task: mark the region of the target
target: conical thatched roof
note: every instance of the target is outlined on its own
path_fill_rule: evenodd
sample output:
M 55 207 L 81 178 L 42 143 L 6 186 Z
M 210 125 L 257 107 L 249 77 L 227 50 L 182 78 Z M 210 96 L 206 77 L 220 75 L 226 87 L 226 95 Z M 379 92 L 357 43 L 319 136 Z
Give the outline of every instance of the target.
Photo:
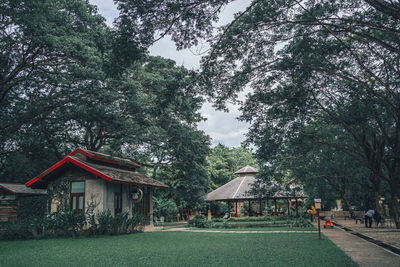
M 241 175 L 244 174 L 254 174 L 258 173 L 258 169 L 255 168 L 248 165 L 244 167 L 234 173 L 235 174 Z
M 246 166 L 234 173 L 240 175 L 240 176 L 223 185 L 215 190 L 207 194 L 205 201 L 212 201 L 233 200 L 238 200 L 257 199 L 258 197 L 250 193 L 252 186 L 256 180 L 254 176 L 258 171 L 258 170 L 250 166 Z
M 256 183 L 255 174 L 259 171 L 251 166 L 246 166 L 234 173 L 240 176 L 236 178 L 207 194 L 205 201 L 209 202 L 214 201 L 244 200 L 248 200 L 259 199 L 260 196 L 250 193 L 254 184 Z M 275 183 L 270 184 L 263 184 L 261 185 L 268 188 L 271 192 L 265 196 L 269 198 L 280 199 L 287 199 L 295 197 L 298 198 L 302 198 L 306 197 L 302 189 L 296 192 L 292 190 L 287 190 Z
M 207 194 L 205 201 L 213 201 L 240 200 L 253 199 L 257 199 L 256 196 L 249 193 L 250 190 L 255 181 L 255 177 L 250 175 L 246 176 L 241 176 L 236 178 L 225 184 L 213 191 Z

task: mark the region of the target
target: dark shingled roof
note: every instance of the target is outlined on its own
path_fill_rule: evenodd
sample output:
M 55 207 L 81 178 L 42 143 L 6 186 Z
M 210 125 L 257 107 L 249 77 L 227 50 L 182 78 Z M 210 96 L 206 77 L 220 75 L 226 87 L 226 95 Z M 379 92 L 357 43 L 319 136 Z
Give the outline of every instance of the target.
M 258 169 L 255 168 L 248 165 L 244 167 L 234 173 L 235 174 L 254 174 L 258 173 Z
M 127 159 L 116 157 L 101 153 L 81 148 L 77 148 L 67 156 L 75 156 L 75 154 L 79 153 L 84 155 L 92 159 L 107 162 L 113 163 L 118 165 L 136 168 L 140 168 L 139 164 L 129 159 Z
M 48 192 L 44 189 L 33 189 L 25 186 L 25 184 L 9 183 L 0 183 L 0 188 L 2 188 L 14 194 L 18 194 L 37 195 L 43 195 L 47 193 Z
M 113 181 L 117 181 L 125 183 L 129 183 L 139 185 L 156 187 L 163 188 L 168 188 L 168 186 L 163 183 L 158 181 L 143 174 L 139 172 L 126 170 L 102 165 L 98 164 L 95 164 L 91 162 L 84 161 L 76 157 L 70 157 L 75 160 L 103 174 L 108 177 L 110 177 Z

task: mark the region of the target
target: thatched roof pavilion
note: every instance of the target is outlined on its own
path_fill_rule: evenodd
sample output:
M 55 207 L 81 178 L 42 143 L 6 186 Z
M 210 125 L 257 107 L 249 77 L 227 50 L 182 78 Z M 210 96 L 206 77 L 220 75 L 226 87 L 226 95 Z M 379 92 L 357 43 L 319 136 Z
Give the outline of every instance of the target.
M 237 215 L 237 202 L 249 201 L 249 207 L 250 205 L 250 201 L 256 200 L 260 202 L 260 209 L 259 213 L 262 214 L 262 206 L 261 204 L 263 199 L 273 199 L 275 204 L 275 214 L 277 214 L 277 206 L 276 199 L 288 199 L 288 210 L 289 208 L 289 199 L 295 199 L 296 203 L 296 211 L 297 209 L 297 199 L 301 199 L 305 197 L 304 193 L 300 192 L 293 192 L 283 189 L 280 185 L 274 184 L 269 186 L 271 190 L 267 190 L 275 192 L 270 196 L 266 196 L 260 197 L 260 195 L 255 195 L 252 191 L 253 186 L 256 184 L 256 180 L 255 176 L 258 172 L 258 169 L 250 166 L 246 166 L 233 173 L 239 175 L 238 177 L 232 180 L 211 192 L 206 195 L 205 200 L 207 202 L 221 201 L 234 202 L 236 207 L 236 217 Z M 266 185 L 262 185 L 265 187 Z

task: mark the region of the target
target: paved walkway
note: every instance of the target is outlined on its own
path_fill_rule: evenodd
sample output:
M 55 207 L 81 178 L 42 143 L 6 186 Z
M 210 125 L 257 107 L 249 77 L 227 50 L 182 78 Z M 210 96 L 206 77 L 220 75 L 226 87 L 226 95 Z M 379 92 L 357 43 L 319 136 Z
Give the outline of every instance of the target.
M 350 229 L 354 232 L 356 232 L 374 239 L 379 240 L 385 243 L 398 248 L 400 251 L 400 229 L 395 229 L 393 223 L 392 228 L 379 226 L 378 228 L 374 222 L 372 228 L 365 228 L 365 225 L 360 223 L 356 224 L 354 220 L 335 219 L 334 221 L 342 226 Z
M 336 227 L 332 229 L 324 229 L 324 235 L 333 242 L 341 249 L 354 261 L 362 267 L 386 266 L 395 267 L 400 267 L 400 256 L 377 245 L 363 239 L 343 230 L 343 229 Z M 317 227 L 316 222 L 313 226 Z

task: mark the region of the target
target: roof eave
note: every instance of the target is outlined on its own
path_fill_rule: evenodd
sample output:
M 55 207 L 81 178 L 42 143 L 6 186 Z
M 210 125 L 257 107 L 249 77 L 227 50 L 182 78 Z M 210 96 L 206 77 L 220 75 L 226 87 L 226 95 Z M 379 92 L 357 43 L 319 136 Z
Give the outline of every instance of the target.
M 165 185 L 157 185 L 143 184 L 130 182 L 126 182 L 113 179 L 110 177 L 81 162 L 76 160 L 70 156 L 66 156 L 63 160 L 54 165 L 41 174 L 39 176 L 32 179 L 25 184 L 26 187 L 30 187 L 33 184 L 38 181 L 42 181 L 43 178 L 59 167 L 63 165 L 68 162 L 69 162 L 95 175 L 100 178 L 107 180 L 108 182 L 124 184 L 129 184 L 139 186 L 144 186 L 157 188 L 164 189 L 168 189 L 169 187 Z

